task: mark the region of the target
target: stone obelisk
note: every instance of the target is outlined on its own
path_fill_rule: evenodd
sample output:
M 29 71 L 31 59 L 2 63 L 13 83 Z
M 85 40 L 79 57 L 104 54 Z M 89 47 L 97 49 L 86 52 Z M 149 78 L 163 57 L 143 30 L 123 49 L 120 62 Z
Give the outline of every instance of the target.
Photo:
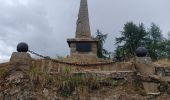
M 76 28 L 75 38 L 69 39 L 67 39 L 67 41 L 71 50 L 70 51 L 71 56 L 78 57 L 86 57 L 97 58 L 97 45 L 98 41 L 93 39 L 92 39 L 91 35 L 90 26 L 88 10 L 88 7 L 87 0 L 81 0 L 80 5 L 80 7 L 77 21 Z
M 91 36 L 90 27 L 89 20 L 88 9 L 87 0 L 81 0 L 80 8 L 79 11 L 77 23 L 76 34 L 76 38 L 90 38 Z

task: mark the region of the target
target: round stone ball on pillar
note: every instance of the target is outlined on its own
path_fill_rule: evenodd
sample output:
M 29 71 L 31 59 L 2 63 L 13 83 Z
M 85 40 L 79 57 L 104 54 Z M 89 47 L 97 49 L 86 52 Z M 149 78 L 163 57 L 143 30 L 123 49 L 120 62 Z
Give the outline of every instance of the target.
M 144 47 L 138 47 L 135 52 L 137 57 L 146 57 L 146 56 L 148 52 L 148 50 Z
M 143 76 L 147 76 L 156 74 L 155 73 L 155 68 L 152 62 L 152 61 L 151 57 L 147 57 L 147 52 L 148 52 L 146 48 L 144 47 L 138 47 L 136 50 L 135 64 L 137 71 Z
M 18 44 L 17 47 L 17 51 L 19 52 L 13 52 L 10 59 L 10 64 L 12 69 L 17 69 L 21 70 L 26 71 L 30 70 L 30 68 L 32 65 L 32 61 L 31 57 L 29 53 L 27 53 L 28 49 L 28 44 L 24 42 L 22 42 Z
M 18 44 L 17 47 L 17 51 L 20 52 L 27 52 L 29 47 L 28 48 L 28 44 L 24 42 L 22 42 Z

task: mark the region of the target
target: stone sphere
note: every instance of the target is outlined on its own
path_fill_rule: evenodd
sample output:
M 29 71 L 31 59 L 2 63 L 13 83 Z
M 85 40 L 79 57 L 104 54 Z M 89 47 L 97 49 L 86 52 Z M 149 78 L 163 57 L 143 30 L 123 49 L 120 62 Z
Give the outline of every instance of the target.
M 22 42 L 18 44 L 17 47 L 17 51 L 20 52 L 27 52 L 28 50 L 28 44 L 24 42 Z
M 144 47 L 138 47 L 136 50 L 136 56 L 139 57 L 145 57 L 146 56 L 148 52 L 146 48 Z

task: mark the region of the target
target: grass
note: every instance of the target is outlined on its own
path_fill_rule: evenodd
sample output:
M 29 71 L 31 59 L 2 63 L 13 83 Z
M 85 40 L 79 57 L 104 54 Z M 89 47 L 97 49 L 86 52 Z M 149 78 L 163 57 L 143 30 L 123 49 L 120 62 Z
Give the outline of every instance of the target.
M 135 91 L 139 94 L 143 96 L 146 96 L 146 93 L 145 93 L 143 85 L 141 81 L 141 78 L 136 75 L 133 77 L 135 78 L 132 83 L 132 86 L 134 90 Z
M 4 64 L 0 64 L 0 78 L 4 76 L 8 70 L 8 66 L 9 68 L 8 63 L 2 63 Z
M 99 89 L 102 87 L 109 86 L 116 86 L 117 83 L 118 82 L 112 79 L 103 80 L 98 76 L 95 74 L 82 74 L 84 73 L 73 74 L 71 73 L 71 69 L 66 67 L 62 70 L 62 72 L 56 75 L 53 75 L 53 76 L 46 72 L 41 72 L 40 69 L 39 71 L 35 65 L 34 67 L 32 67 L 28 73 L 28 74 L 30 77 L 32 84 L 37 88 L 51 88 L 56 87 L 57 89 L 57 91 L 61 96 L 68 97 L 73 95 L 73 92 L 78 91 L 82 93 Z
M 165 66 L 170 66 L 170 60 L 168 59 L 163 59 L 159 60 L 156 62 L 155 63 Z
M 8 70 L 4 68 L 0 68 L 0 78 L 4 76 L 7 71 Z
M 32 66 L 30 70 L 29 69 L 28 74 L 30 78 L 32 85 L 34 85 L 36 88 L 36 86 L 41 87 L 39 86 L 43 87 L 47 87 L 51 85 L 54 85 L 56 80 L 56 79 L 49 74 L 50 73 L 44 72 L 43 72 L 39 69 L 37 68 L 39 67 L 33 66 Z

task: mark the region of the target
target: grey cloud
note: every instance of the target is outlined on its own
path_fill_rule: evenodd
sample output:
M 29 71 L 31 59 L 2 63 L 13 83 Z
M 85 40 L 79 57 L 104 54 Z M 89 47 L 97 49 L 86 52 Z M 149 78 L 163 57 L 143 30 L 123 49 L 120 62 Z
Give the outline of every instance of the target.
M 0 48 L 0 56 L 3 57 L 9 56 L 16 48 L 17 43 L 21 41 L 26 41 L 29 45 L 31 50 L 33 50 L 45 55 L 53 56 L 60 55 L 64 56 L 69 55 L 69 48 L 66 41 L 67 38 L 73 38 L 75 34 L 76 22 L 80 0 L 0 0 L 0 46 L 3 41 L 3 47 Z M 170 15 L 168 10 L 170 9 L 169 5 L 170 1 L 168 0 L 88 0 L 92 35 L 95 35 L 96 30 L 99 29 L 104 33 L 109 33 L 108 41 L 107 39 L 105 46 L 108 50 L 113 51 L 114 49 L 114 38 L 120 35 L 120 31 L 121 31 L 124 24 L 128 21 L 133 21 L 138 24 L 138 23 L 143 22 L 148 27 L 152 21 L 159 25 L 165 34 L 169 31 L 170 23 Z

